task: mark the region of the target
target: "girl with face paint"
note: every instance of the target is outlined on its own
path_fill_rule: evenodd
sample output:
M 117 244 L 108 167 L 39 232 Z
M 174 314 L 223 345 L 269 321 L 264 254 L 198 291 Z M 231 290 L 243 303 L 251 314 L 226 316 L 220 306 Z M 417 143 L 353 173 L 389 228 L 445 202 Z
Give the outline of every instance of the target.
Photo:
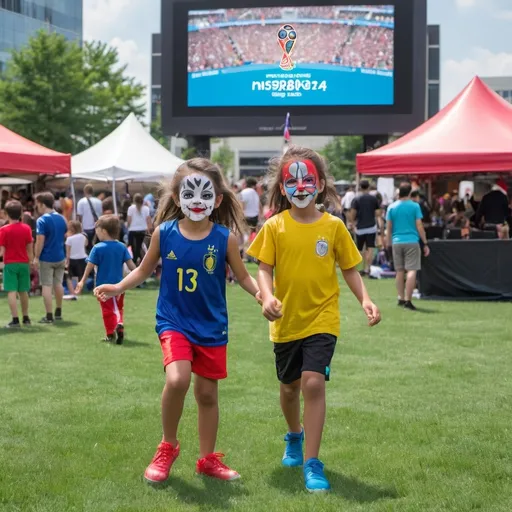
M 226 296 L 226 263 L 230 266 L 242 288 L 255 297 L 259 294 L 257 283 L 248 273 L 241 259 L 236 234 L 244 231 L 243 211 L 235 196 L 226 184 L 219 168 L 207 160 L 198 158 L 187 161 L 178 169 L 168 189 L 160 201 L 155 223 L 157 227 L 153 235 L 148 253 L 138 268 L 118 284 L 97 287 L 95 294 L 102 300 L 118 295 L 137 286 L 150 276 L 161 258 L 162 269 L 156 315 L 157 321 L 156 329 L 162 347 L 166 381 L 162 397 L 163 438 L 152 461 L 144 475 L 147 482 L 162 482 L 168 479 L 172 465 L 180 453 L 177 431 L 192 373 L 194 373 L 194 392 L 197 402 L 200 452 L 196 467 L 196 473 L 223 480 L 235 480 L 241 476 L 222 462 L 223 455 L 215 452 L 219 417 L 218 398 L 218 381 L 227 377 L 226 366 L 228 327 Z
M 340 316 L 338 300 L 339 289 L 336 265 L 340 267 L 346 283 L 361 304 L 370 326 L 380 323 L 380 312 L 369 296 L 357 269 L 361 256 L 342 220 L 327 213 L 318 210 L 317 205 L 329 206 L 338 204 L 337 194 L 323 158 L 312 150 L 293 146 L 278 160 L 271 165 L 269 194 L 270 208 L 275 214 L 265 224 L 248 251 L 249 255 L 260 261 L 258 277 L 264 315 L 270 322 L 270 338 L 273 342 L 278 379 L 281 383 L 281 406 L 288 429 L 284 439 L 286 443 L 282 464 L 287 467 L 302 466 L 306 489 L 311 492 L 325 492 L 331 488 L 323 470 L 323 463 L 318 459 L 325 416 L 325 384 L 331 377 L 330 365 L 339 333 Z M 300 416 L 300 391 L 304 399 L 303 422 Z M 305 454 L 303 448 L 305 438 Z

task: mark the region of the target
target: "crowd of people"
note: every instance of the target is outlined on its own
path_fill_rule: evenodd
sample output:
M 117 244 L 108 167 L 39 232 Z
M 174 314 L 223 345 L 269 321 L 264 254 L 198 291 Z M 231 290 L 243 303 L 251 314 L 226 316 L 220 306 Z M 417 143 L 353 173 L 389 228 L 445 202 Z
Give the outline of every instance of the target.
M 232 9 L 213 11 L 207 14 L 203 12 L 196 14 L 192 11 L 189 21 L 189 26 L 196 26 L 205 28 L 220 23 L 226 23 L 251 20 L 263 21 L 267 19 L 288 19 L 291 11 L 295 18 L 317 19 L 328 20 L 354 20 L 377 21 L 393 22 L 394 18 L 392 15 L 380 13 L 375 10 L 376 6 L 370 6 L 358 5 L 359 9 L 355 10 L 350 8 L 350 6 L 317 6 L 289 7 L 285 8 L 279 7 L 252 8 L 242 9 Z
M 394 31 L 383 27 L 352 26 L 339 24 L 305 24 L 297 27 L 298 36 L 293 55 L 294 61 L 300 63 L 318 63 L 351 67 L 388 70 L 394 70 Z M 257 64 L 268 64 L 279 63 L 282 57 L 282 52 L 277 43 L 275 25 L 256 24 L 248 26 L 233 26 L 220 29 L 206 29 L 189 34 L 188 72 L 195 72 L 241 66 L 248 63 Z

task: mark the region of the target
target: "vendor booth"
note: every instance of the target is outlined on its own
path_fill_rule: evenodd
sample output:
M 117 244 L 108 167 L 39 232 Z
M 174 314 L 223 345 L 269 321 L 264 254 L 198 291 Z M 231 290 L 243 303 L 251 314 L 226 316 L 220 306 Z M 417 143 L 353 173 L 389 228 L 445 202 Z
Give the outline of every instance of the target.
M 357 170 L 359 174 L 370 176 L 406 176 L 412 178 L 424 177 L 432 180 L 441 175 L 456 175 L 461 178 L 471 173 L 495 175 L 512 172 L 512 106 L 476 77 L 457 97 L 435 116 L 416 129 L 388 145 L 364 154 L 357 155 Z M 420 281 L 420 291 L 424 297 L 441 298 L 512 300 L 512 270 L 504 262 L 512 262 L 512 242 L 505 240 L 474 240 L 481 237 L 476 233 L 471 233 L 472 240 L 433 240 L 429 242 L 431 256 L 424 260 Z

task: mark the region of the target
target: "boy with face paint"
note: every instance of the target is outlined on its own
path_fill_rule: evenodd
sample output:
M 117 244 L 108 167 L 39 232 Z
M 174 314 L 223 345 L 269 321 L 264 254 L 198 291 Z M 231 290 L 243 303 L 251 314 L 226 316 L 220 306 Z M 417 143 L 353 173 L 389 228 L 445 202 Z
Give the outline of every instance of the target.
M 155 222 L 157 227 L 153 235 L 148 253 L 139 267 L 119 284 L 98 287 L 94 292 L 102 300 L 119 295 L 137 286 L 150 276 L 161 258 L 162 268 L 156 315 L 156 328 L 161 344 L 166 381 L 162 397 L 163 438 L 151 463 L 146 470 L 144 477 L 149 483 L 158 483 L 167 480 L 172 466 L 180 452 L 177 432 L 192 374 L 194 372 L 194 392 L 198 408 L 198 421 L 200 452 L 196 467 L 196 473 L 222 480 L 235 480 L 241 476 L 221 461 L 222 455 L 215 451 L 219 417 L 218 398 L 218 381 L 227 378 L 226 366 L 228 333 L 225 268 L 229 264 L 241 287 L 253 296 L 258 294 L 257 283 L 248 273 L 240 257 L 237 238 L 230 230 L 240 232 L 244 229 L 243 214 L 239 203 L 226 184 L 219 168 L 206 159 L 192 159 L 180 166 L 167 192 L 161 199 Z
M 339 290 L 336 265 L 341 268 L 346 283 L 361 304 L 370 326 L 380 323 L 380 312 L 370 299 L 357 269 L 361 257 L 345 225 L 339 218 L 318 211 L 315 204 L 337 204 L 337 195 L 323 158 L 314 151 L 294 146 L 271 168 L 270 209 L 276 213 L 266 223 L 247 252 L 260 262 L 258 277 L 264 315 L 270 322 L 270 338 L 274 345 L 277 375 L 281 383 L 281 406 L 288 428 L 285 438 L 286 446 L 282 462 L 285 467 L 303 466 L 306 489 L 310 492 L 324 492 L 331 488 L 323 470 L 323 463 L 318 459 L 325 416 L 325 384 L 331 377 L 330 366 L 340 329 Z M 300 391 L 304 399 L 303 424 L 300 420 Z M 306 444 L 304 457 L 303 448 L 304 438 Z

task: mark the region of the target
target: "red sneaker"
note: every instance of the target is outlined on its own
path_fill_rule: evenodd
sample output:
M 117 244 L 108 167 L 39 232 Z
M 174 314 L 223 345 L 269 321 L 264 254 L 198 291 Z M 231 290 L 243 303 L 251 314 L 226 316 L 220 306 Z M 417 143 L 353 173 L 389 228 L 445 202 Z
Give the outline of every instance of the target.
M 171 443 L 162 442 L 158 447 L 155 455 L 151 463 L 146 470 L 144 476 L 145 480 L 151 483 L 161 483 L 167 480 L 172 466 L 180 452 L 179 442 L 174 449 Z
M 220 453 L 213 453 L 197 461 L 196 468 L 196 473 L 223 480 L 227 480 L 229 481 L 238 479 L 241 477 L 238 473 L 222 463 L 220 459 L 224 457 L 224 454 Z

